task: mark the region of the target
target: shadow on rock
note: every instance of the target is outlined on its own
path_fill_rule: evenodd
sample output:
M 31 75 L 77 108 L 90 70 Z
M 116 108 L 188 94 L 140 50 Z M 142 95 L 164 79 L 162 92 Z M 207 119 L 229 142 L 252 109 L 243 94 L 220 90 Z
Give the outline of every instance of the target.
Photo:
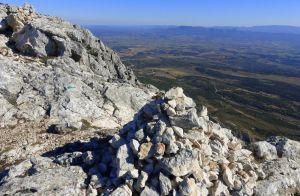
M 300 172 L 299 157 L 300 147 L 298 142 L 276 137 L 267 141 L 254 143 L 251 151 L 245 148 L 240 140 L 233 136 L 230 130 L 223 128 L 218 124 L 210 121 L 205 107 L 197 114 L 195 102 L 191 98 L 184 96 L 182 88 L 172 88 L 168 92 L 145 105 L 134 117 L 132 121 L 123 126 L 117 134 L 100 138 L 93 138 L 88 141 L 79 141 L 67 144 L 45 153 L 40 157 L 35 157 L 11 168 L 1 180 L 0 191 L 10 195 L 34 189 L 39 194 L 63 194 L 72 192 L 76 195 L 122 195 L 126 196 L 135 195 L 260 195 L 282 195 L 286 192 L 296 195 L 299 191 L 299 176 Z M 278 159 L 278 154 L 283 156 Z

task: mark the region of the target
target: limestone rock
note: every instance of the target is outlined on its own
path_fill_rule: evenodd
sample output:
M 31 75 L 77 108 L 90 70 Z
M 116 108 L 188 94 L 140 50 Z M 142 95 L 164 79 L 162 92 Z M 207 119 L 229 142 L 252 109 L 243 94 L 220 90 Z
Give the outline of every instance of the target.
M 292 150 L 291 146 L 295 142 L 280 138 L 269 140 L 266 145 L 276 148 L 277 152 L 282 152 L 282 158 L 267 159 L 263 162 L 257 161 L 250 150 L 244 148 L 241 141 L 233 136 L 230 131 L 211 121 L 207 118 L 202 119 L 202 125 L 185 130 L 180 127 L 173 126 L 170 122 L 173 118 L 158 108 L 164 108 L 167 101 L 163 98 L 151 103 L 149 107 L 155 109 L 155 113 L 149 112 L 146 116 L 144 109 L 135 115 L 134 120 L 126 125 L 107 142 L 92 143 L 85 148 L 81 145 L 72 153 L 65 153 L 55 157 L 54 161 L 69 169 L 74 164 L 85 168 L 90 179 L 89 184 L 84 184 L 87 195 L 94 195 L 100 191 L 104 194 L 143 195 L 166 195 L 170 194 L 193 195 L 282 195 L 286 193 L 290 195 L 299 193 L 299 161 L 296 148 Z M 12 174 L 10 178 L 5 177 L 1 182 L 0 189 L 15 180 Z M 173 117 L 177 117 L 192 109 L 184 107 Z M 24 171 L 19 167 L 13 170 L 16 176 Z M 29 170 L 32 166 L 31 161 L 23 165 Z M 208 130 L 203 130 L 204 124 L 209 125 Z M 254 152 L 259 152 L 270 153 L 267 149 Z
M 175 99 L 171 100 L 169 100 L 168 103 L 173 109 L 175 109 L 177 104 Z
M 170 117 L 170 121 L 172 125 L 173 126 L 177 126 L 186 129 L 191 129 L 195 127 L 201 127 L 201 125 L 198 118 L 196 111 L 197 110 L 193 108 L 181 114 L 176 116 L 172 116 Z
M 1 34 L 1 40 L 7 50 L 0 53 L 12 53 L 10 57 L 0 58 L 0 73 L 1 83 L 0 102 L 6 106 L 0 110 L 0 123 L 1 127 L 16 125 L 18 119 L 38 122 L 44 118 L 49 116 L 49 130 L 58 133 L 93 127 L 108 129 L 118 128 L 133 119 L 134 114 L 151 99 L 156 90 L 140 85 L 132 71 L 123 64 L 117 54 L 107 47 L 87 30 L 56 17 L 47 16 L 36 13 L 32 6 L 15 7 L 7 5 L 1 5 L 1 15 L 7 19 L 1 21 L 2 31 L 7 31 L 6 24 L 12 28 L 14 32 L 12 35 L 8 33 Z M 13 51 L 7 47 L 8 40 Z
M 272 144 L 276 147 L 278 156 L 281 157 L 285 157 L 290 158 L 295 160 L 300 159 L 300 143 L 296 141 L 294 141 L 284 137 L 280 137 L 278 136 L 276 137 L 269 137 L 267 140 L 268 142 Z
M 267 141 L 254 143 L 252 149 L 234 136 L 231 131 L 209 120 L 207 109 L 204 105 L 198 116 L 195 102 L 184 94 L 182 88 L 176 87 L 164 93 L 152 86 L 141 84 L 130 69 L 123 64 L 117 54 L 105 45 L 89 31 L 58 18 L 39 14 L 29 5 L 21 7 L 0 4 L 0 126 L 5 134 L 12 130 L 7 127 L 15 127 L 23 133 L 23 125 L 31 127 L 39 127 L 43 132 L 25 140 L 13 142 L 19 147 L 15 149 L 6 149 L 0 153 L 1 166 L 13 163 L 0 173 L 0 193 L 6 195 L 30 194 L 37 195 L 152 195 L 251 195 L 299 195 L 299 177 L 300 143 L 283 137 L 269 137 Z M 51 149 L 65 138 L 78 141 Z M 82 133 L 96 136 L 89 141 L 83 141 Z M 51 158 L 35 156 L 43 153 Z M 98 132 L 109 134 L 106 137 Z M 18 164 L 19 159 L 26 160 Z M 51 133 L 64 133 L 59 135 Z
M 277 154 L 276 147 L 269 143 L 265 141 L 259 141 L 261 142 L 257 142 L 253 143 L 253 146 L 255 154 L 258 158 L 269 159 L 273 159 L 277 158 Z
M 197 106 L 196 105 L 192 98 L 188 97 L 185 96 L 183 100 L 185 109 L 193 108 Z
M 72 153 L 66 153 L 61 155 L 57 157 L 56 158 L 54 162 L 55 162 L 61 165 L 65 165 L 68 166 L 77 164 L 82 162 L 83 161 L 82 158 L 82 152 L 74 152 Z
M 27 26 L 23 27 L 15 26 L 17 27 L 22 29 L 22 30 L 13 35 L 13 40 L 16 44 L 16 49 L 25 55 L 41 57 L 50 56 L 54 56 L 58 54 L 59 52 L 54 41 L 52 40 L 39 30 L 32 28 L 32 26 Z
M 132 195 L 132 191 L 131 190 L 127 185 L 122 185 L 124 186 L 119 187 L 113 191 L 110 195 L 113 196 L 130 196 Z
M 203 131 L 199 130 L 188 130 L 184 135 L 184 137 L 192 141 L 192 140 L 199 141 L 203 141 L 205 139 L 205 135 L 204 135 Z
M 179 137 L 183 138 L 184 136 L 184 130 L 182 128 L 175 126 L 172 127 L 174 131 Z
M 121 146 L 120 147 L 117 152 L 116 157 L 116 162 L 117 176 L 120 177 L 127 173 L 129 171 L 133 169 L 134 169 L 134 159 L 133 154 L 129 146 L 125 144 Z
M 140 129 L 136 131 L 134 136 L 137 141 L 141 142 L 144 138 L 145 137 L 144 130 L 142 129 Z
M 172 188 L 172 185 L 170 179 L 167 177 L 162 173 L 160 173 L 159 176 L 160 191 L 162 195 L 168 195 Z
M 174 88 L 173 88 L 166 92 L 165 97 L 170 100 L 178 98 L 184 97 L 183 90 L 182 88 L 178 87 Z
M 129 172 L 129 176 L 133 178 L 133 179 L 137 179 L 139 176 L 139 171 L 136 169 L 131 170 Z
M 231 188 L 234 187 L 234 183 L 232 173 L 230 169 L 226 166 L 225 167 L 222 175 L 223 177 L 223 179 L 227 186 Z
M 165 131 L 167 126 L 165 122 L 161 120 L 159 120 L 155 125 L 155 130 L 156 134 L 161 135 L 159 136 L 163 135 L 164 131 Z
M 156 148 L 155 153 L 160 156 L 164 155 L 165 151 L 165 145 L 162 143 L 158 143 L 157 145 L 156 143 Z
M 159 196 L 159 194 L 155 188 L 153 187 L 146 186 L 142 192 L 141 192 L 140 196 Z
M 200 112 L 200 116 L 203 117 L 204 117 L 208 115 L 208 111 L 206 107 L 204 106 L 202 106 L 202 110 Z
M 176 143 L 177 142 L 171 141 L 167 146 L 166 153 L 169 154 L 173 154 L 178 153 L 176 152 L 180 149 L 179 148 Z
M 213 186 L 212 194 L 213 196 L 217 196 L 222 195 L 226 196 L 230 195 L 228 188 L 220 181 L 217 181 L 214 187 Z
M 145 159 L 151 157 L 153 153 L 153 146 L 151 142 L 147 142 L 149 143 L 144 143 L 140 145 L 140 149 L 138 153 L 139 160 L 140 159 Z
M 126 143 L 124 139 L 117 134 L 115 134 L 109 142 L 110 143 L 112 147 L 117 148 L 118 148 Z
M 174 132 L 172 128 L 167 128 L 163 135 L 163 138 L 162 139 L 164 143 L 169 145 L 171 142 L 175 141 L 175 137 Z
M 262 169 L 268 177 L 266 179 L 258 181 L 255 190 L 255 195 L 296 195 L 300 193 L 300 162 L 285 158 L 270 160 L 262 164 Z
M 52 163 L 51 159 L 38 157 L 25 161 L 11 168 L 8 173 L 6 177 L 1 180 L 0 193 L 6 195 L 16 195 L 22 193 L 30 193 L 40 195 L 82 195 L 85 193 L 84 186 L 85 186 L 84 182 L 87 176 L 84 172 L 80 167 L 74 166 L 65 167 Z
M 90 184 L 87 190 L 87 195 L 90 196 L 97 196 L 97 191 L 98 190 L 94 189 Z
M 130 142 L 130 144 L 129 144 L 134 154 L 138 154 L 139 150 L 139 147 L 140 145 L 138 141 L 134 139 L 133 138 Z
M 176 114 L 175 108 L 174 110 L 172 107 L 170 107 L 166 109 L 167 115 L 171 116 L 175 116 Z
M 161 167 L 167 171 L 171 174 L 178 177 L 183 176 L 189 173 L 192 173 L 193 169 L 197 169 L 199 164 L 198 161 L 198 153 L 195 151 L 186 149 L 182 149 L 174 156 L 169 158 L 165 158 L 161 160 Z
M 183 180 L 180 185 L 179 187 L 180 193 L 181 195 L 186 196 L 196 196 L 201 195 L 201 192 L 199 187 L 195 184 L 195 180 L 191 178 L 186 178 L 188 179 Z
M 142 192 L 140 191 L 146 186 L 146 182 L 148 179 L 148 174 L 146 172 L 142 171 L 137 180 L 134 187 L 138 192 Z

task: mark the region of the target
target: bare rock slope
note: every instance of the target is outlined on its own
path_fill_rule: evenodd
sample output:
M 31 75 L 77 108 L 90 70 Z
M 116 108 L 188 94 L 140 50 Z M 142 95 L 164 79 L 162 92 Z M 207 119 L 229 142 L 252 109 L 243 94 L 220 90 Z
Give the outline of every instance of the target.
M 22 121 L 39 121 L 47 115 L 50 117 L 49 127 L 58 132 L 77 129 L 81 129 L 84 123 L 94 127 L 106 128 L 110 129 L 119 127 L 130 120 L 136 111 L 149 100 L 153 94 L 149 89 L 142 89 L 138 83 L 132 71 L 124 66 L 117 54 L 107 47 L 97 38 L 88 31 L 57 18 L 37 14 L 29 5 L 19 8 L 0 4 L 1 34 L 0 81 L 0 127 L 13 126 Z
M 47 151 L 40 151 L 25 144 L 21 149 L 31 149 L 26 151 L 12 149 L 0 150 L 0 165 L 9 156 L 11 164 L 0 171 L 0 195 L 146 195 L 273 195 L 300 195 L 300 143 L 281 137 L 271 137 L 266 140 L 247 145 L 232 135 L 231 131 L 209 120 L 206 107 L 197 113 L 196 105 L 192 99 L 186 96 L 180 87 L 173 88 L 165 93 L 159 92 L 153 87 L 147 87 L 139 83 L 131 70 L 124 66 L 117 55 L 88 31 L 57 18 L 38 14 L 28 4 L 21 8 L 0 4 L 0 115 L 1 133 L 5 139 L 7 133 L 19 130 L 25 137 L 35 130 L 22 131 L 26 125 L 36 124 L 48 132 L 42 133 L 45 142 L 53 138 L 53 132 L 60 133 L 61 138 L 55 137 L 55 141 L 69 136 L 78 133 L 88 133 L 92 130 L 118 130 L 115 134 L 109 131 L 107 135 L 87 138 L 62 145 Z M 25 151 L 24 161 L 12 158 Z M 44 142 L 36 142 L 34 148 L 45 146 Z

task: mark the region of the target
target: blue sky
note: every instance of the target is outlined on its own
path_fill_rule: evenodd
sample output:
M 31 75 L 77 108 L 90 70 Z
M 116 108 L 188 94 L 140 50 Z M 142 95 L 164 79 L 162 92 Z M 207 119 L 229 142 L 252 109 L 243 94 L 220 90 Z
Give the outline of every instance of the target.
M 46 14 L 59 16 L 72 22 L 83 25 L 92 24 L 117 25 L 182 25 L 205 26 L 242 26 L 265 25 L 287 25 L 300 26 L 300 0 L 29 0 L 25 1 L 21 0 L 4 0 L 3 3 L 8 3 L 17 5 L 21 5 L 26 2 L 30 3 L 40 12 Z

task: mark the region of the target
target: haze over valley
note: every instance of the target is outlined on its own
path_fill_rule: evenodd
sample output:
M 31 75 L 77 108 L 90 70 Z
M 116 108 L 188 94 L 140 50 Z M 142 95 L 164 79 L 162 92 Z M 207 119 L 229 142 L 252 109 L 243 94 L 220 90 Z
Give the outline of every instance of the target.
M 133 65 L 137 76 L 140 80 L 166 90 L 175 85 L 184 87 L 187 93 L 195 99 L 200 107 L 202 102 L 208 105 L 209 112 L 213 119 L 236 131 L 237 135 L 247 140 L 264 138 L 271 135 L 283 135 L 300 140 L 300 36 L 300 27 L 287 26 L 225 27 L 213 27 L 209 28 L 185 26 L 87 26 L 90 30 L 98 36 L 107 44 L 117 51 L 127 66 Z

